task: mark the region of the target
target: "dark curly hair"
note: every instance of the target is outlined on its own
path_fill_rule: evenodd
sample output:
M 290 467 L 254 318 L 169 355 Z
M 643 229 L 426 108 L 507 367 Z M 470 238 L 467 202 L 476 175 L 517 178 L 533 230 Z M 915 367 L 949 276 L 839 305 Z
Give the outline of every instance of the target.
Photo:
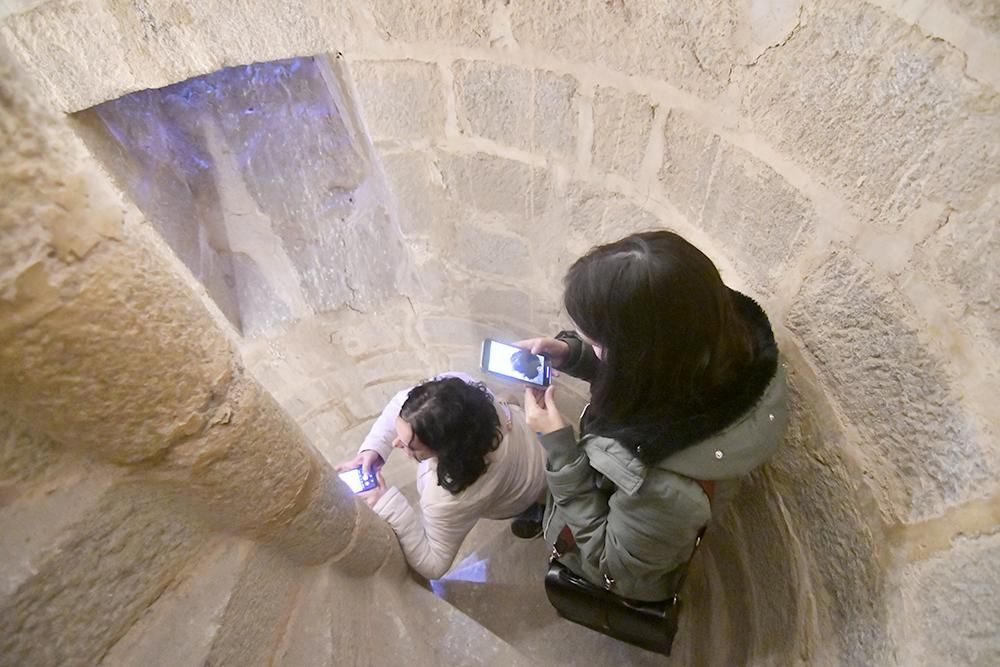
M 470 384 L 459 378 L 450 377 L 425 382 L 413 388 L 401 408 L 400 417 L 410 424 L 419 440 L 436 454 L 438 484 L 453 494 L 457 494 L 478 480 L 488 467 L 487 455 L 498 447 L 502 437 L 500 421 L 490 395 L 481 383 Z

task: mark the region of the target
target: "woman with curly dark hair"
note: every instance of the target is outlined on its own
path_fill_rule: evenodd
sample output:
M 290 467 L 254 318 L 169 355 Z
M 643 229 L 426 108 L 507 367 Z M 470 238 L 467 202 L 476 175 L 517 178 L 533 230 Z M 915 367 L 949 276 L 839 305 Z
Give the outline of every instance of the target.
M 385 408 L 360 447 L 358 456 L 337 466 L 338 471 L 361 466 L 366 474 L 375 469 L 379 487 L 358 495 L 393 527 L 410 567 L 428 579 L 440 578 L 450 567 L 463 540 L 480 518 L 512 518 L 533 505 L 545 492 L 544 462 L 533 431 L 528 428 L 522 408 L 497 400 L 486 387 L 465 374 L 444 374 L 397 394 Z M 420 496 L 419 515 L 395 487 L 387 487 L 379 471 L 394 447 L 418 462 L 417 485 Z

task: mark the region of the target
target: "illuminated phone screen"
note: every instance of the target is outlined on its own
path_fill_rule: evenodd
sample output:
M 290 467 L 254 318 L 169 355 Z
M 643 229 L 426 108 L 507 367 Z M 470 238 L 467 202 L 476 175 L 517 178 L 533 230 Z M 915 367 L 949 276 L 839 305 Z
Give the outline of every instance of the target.
M 362 468 L 359 467 L 339 473 L 340 479 L 345 482 L 354 493 L 366 491 L 376 487 L 378 483 L 374 472 L 370 473 L 367 477 L 363 475 Z
M 548 360 L 544 357 L 511 345 L 488 339 L 484 342 L 482 363 L 483 369 L 491 373 L 531 384 L 540 387 L 548 386 L 550 378 L 550 368 Z

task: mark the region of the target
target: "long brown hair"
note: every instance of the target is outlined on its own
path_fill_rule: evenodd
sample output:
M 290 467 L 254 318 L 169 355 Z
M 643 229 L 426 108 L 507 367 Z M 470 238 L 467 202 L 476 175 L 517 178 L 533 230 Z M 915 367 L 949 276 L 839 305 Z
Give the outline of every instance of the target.
M 603 359 L 591 388 L 592 397 L 587 430 L 621 440 L 649 464 L 672 452 L 656 445 L 669 430 L 703 414 L 735 384 L 741 371 L 753 361 L 753 349 L 748 328 L 735 311 L 730 291 L 723 283 L 716 267 L 703 253 L 680 236 L 667 230 L 634 234 L 613 243 L 596 247 L 574 263 L 565 278 L 564 305 L 581 332 L 603 348 Z

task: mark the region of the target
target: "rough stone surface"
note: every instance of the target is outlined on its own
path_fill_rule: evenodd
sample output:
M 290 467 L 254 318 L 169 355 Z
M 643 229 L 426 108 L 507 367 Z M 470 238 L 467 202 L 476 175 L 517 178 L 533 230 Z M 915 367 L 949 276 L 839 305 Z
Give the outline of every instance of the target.
M 248 556 L 245 567 L 232 591 L 221 622 L 226 631 L 218 634 L 209 652 L 205 663 L 215 665 L 242 664 L 259 664 L 269 662 L 279 643 L 288 619 L 288 612 L 303 580 L 301 573 L 286 560 L 266 549 L 257 549 Z
M 245 568 L 250 548 L 250 544 L 227 541 L 213 548 L 206 548 L 205 553 L 190 569 L 180 575 L 181 582 L 156 600 L 145 615 L 115 644 L 102 660 L 102 664 L 117 667 L 128 667 L 139 664 L 156 664 L 169 655 L 172 663 L 178 665 L 204 664 L 212 644 L 220 630 L 222 619 L 234 589 Z
M 837 638 L 828 645 L 813 647 L 816 652 L 805 661 L 814 664 L 829 662 L 840 664 L 885 664 L 892 649 L 886 626 L 888 613 L 887 576 L 879 564 L 880 556 L 875 538 L 867 522 L 870 518 L 864 508 L 857 505 L 858 491 L 865 482 L 863 473 L 845 461 L 846 437 L 821 388 L 808 372 L 796 353 L 786 358 L 794 370 L 790 375 L 790 418 L 785 444 L 769 467 L 770 478 L 787 513 L 789 528 L 796 536 L 796 540 L 811 555 L 815 571 L 811 578 L 812 592 L 816 597 L 815 609 L 822 632 Z
M 455 66 L 456 92 L 464 131 L 531 152 L 569 158 L 574 156 L 574 139 L 577 123 L 576 111 L 573 101 L 576 84 L 572 77 L 541 70 L 532 70 L 480 61 L 460 61 Z
M 574 183 L 570 186 L 566 199 L 568 207 L 568 229 L 584 241 L 586 246 L 611 242 L 632 233 L 665 227 L 659 218 L 647 210 L 640 207 L 625 197 L 591 185 Z
M 496 234 L 483 227 L 469 224 L 459 224 L 456 229 L 453 245 L 448 254 L 450 261 L 457 262 L 473 271 L 515 278 L 526 274 L 532 265 L 533 255 L 532 249 L 523 238 L 507 234 Z
M 672 111 L 666 119 L 664 134 L 664 153 L 659 177 L 666 196 L 692 223 L 699 220 L 720 144 L 720 137 L 700 124 L 688 113 Z
M 50 439 L 35 433 L 22 421 L 5 412 L 0 411 L 0 500 L 4 497 L 6 489 L 45 477 L 50 470 L 65 454 L 64 449 Z
M 452 197 L 482 211 L 502 213 L 509 216 L 516 227 L 527 226 L 530 220 L 542 214 L 545 208 L 549 193 L 549 184 L 545 171 L 515 161 L 483 154 L 464 155 L 440 152 L 437 160 L 448 194 Z
M 488 3 L 482 2 L 455 3 L 448 0 L 436 0 L 420 3 L 407 3 L 394 0 L 375 0 L 371 3 L 371 11 L 381 36 L 388 41 L 420 42 L 425 41 L 445 42 L 467 46 L 487 46 L 489 42 L 489 26 Z
M 909 615 L 901 622 L 914 622 L 917 628 L 912 637 L 919 638 L 901 654 L 901 663 L 932 665 L 938 664 L 965 665 L 972 667 L 987 667 L 1000 662 L 1000 643 L 996 631 L 996 619 L 1000 617 L 1000 600 L 995 593 L 1000 587 L 1000 533 L 990 535 L 959 537 L 951 550 L 927 561 L 912 564 L 904 574 L 904 607 L 901 613 Z
M 649 135 L 652 124 L 654 107 L 646 97 L 632 93 L 625 93 L 611 88 L 597 87 L 593 101 L 593 164 L 600 170 L 635 178 L 642 163 L 649 140 Z
M 92 2 L 40 3 L 29 11 L 6 18 L 3 33 L 17 56 L 43 79 L 54 78 L 59 84 L 49 87 L 52 100 L 61 111 L 77 111 L 136 90 L 160 87 L 236 64 L 267 61 L 345 49 L 357 43 L 359 30 L 346 3 L 299 0 L 280 6 L 234 6 L 223 3 L 144 3 L 140 6 L 123 5 L 113 0 Z M 67 44 L 77 45 L 71 49 L 63 48 Z
M 859 205 L 859 215 L 877 215 L 877 223 L 899 222 L 926 197 L 968 203 L 981 195 L 986 187 L 1000 179 L 999 146 L 986 138 L 1000 134 L 1000 117 L 994 92 L 977 89 L 963 77 L 963 56 L 945 43 L 929 44 L 917 32 L 870 5 L 858 2 L 847 7 L 838 2 L 822 2 L 808 21 L 783 47 L 768 53 L 754 66 L 741 74 L 742 108 L 762 133 L 810 169 L 828 174 L 841 194 Z M 831 21 L 844 28 L 828 30 Z
M 816 214 L 809 202 L 780 176 L 767 166 L 739 149 L 727 145 L 719 154 L 718 161 L 699 222 L 728 251 L 728 255 L 737 261 L 744 275 L 754 278 L 759 285 L 775 285 L 783 270 L 808 241 L 816 225 Z
M 979 317 L 995 344 L 1000 345 L 1000 302 L 995 291 L 999 280 L 1000 250 L 1000 198 L 991 195 L 979 206 L 972 210 L 952 213 L 947 222 L 925 245 L 925 252 L 933 270 L 957 287 L 964 298 L 956 315 L 964 319 L 971 314 Z
M 350 64 L 350 73 L 355 83 L 364 120 L 373 138 L 406 139 L 428 139 L 441 136 L 444 130 L 445 110 L 440 74 L 436 65 L 412 61 L 355 61 Z
M 141 484 L 119 484 L 84 518 L 72 527 L 72 538 L 35 564 L 34 576 L 3 601 L 0 610 L 0 664 L 7 666 L 22 665 L 95 664 L 104 653 L 167 587 L 201 547 L 203 537 L 188 518 L 171 512 L 163 497 Z
M 861 446 L 870 465 L 880 469 L 882 511 L 895 519 L 912 520 L 939 514 L 946 507 L 972 497 L 994 473 L 979 444 L 975 426 L 956 404 L 941 365 L 920 341 L 906 315 L 907 308 L 898 295 L 879 287 L 872 273 L 843 252 L 833 257 L 806 281 L 789 315 L 788 323 L 815 358 L 832 391 L 861 435 Z
M 596 3 L 583 10 L 578 3 L 568 0 L 550 0 L 543 2 L 513 0 L 509 6 L 513 35 L 522 47 L 547 51 L 571 60 L 576 60 L 586 53 L 588 60 L 623 72 L 653 76 L 680 88 L 710 97 L 720 94 L 725 87 L 734 53 L 734 42 L 737 10 L 732 2 L 690 4 L 682 0 Z

